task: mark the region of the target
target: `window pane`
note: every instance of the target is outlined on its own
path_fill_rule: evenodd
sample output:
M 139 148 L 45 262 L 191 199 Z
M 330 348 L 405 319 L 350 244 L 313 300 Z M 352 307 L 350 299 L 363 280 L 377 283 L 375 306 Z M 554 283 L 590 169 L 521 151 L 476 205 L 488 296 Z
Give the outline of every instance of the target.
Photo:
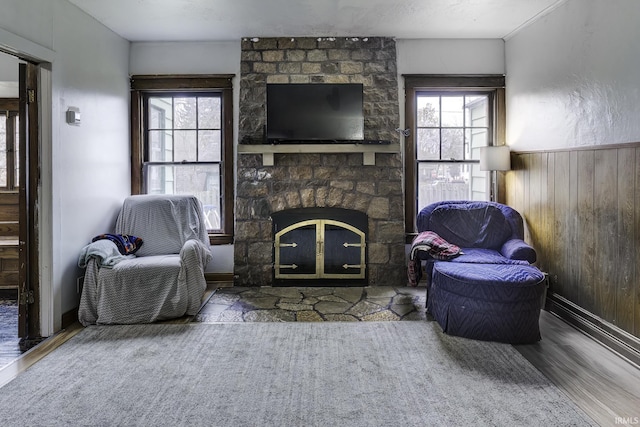
M 430 204 L 438 201 L 447 200 L 468 200 L 471 196 L 470 186 L 471 170 L 472 165 L 463 163 L 418 163 L 418 211 Z M 481 173 L 486 175 L 486 171 Z
M 436 96 L 419 96 L 417 98 L 417 118 L 416 122 L 418 127 L 439 126 L 440 117 L 439 110 L 439 103 L 440 97 Z
M 173 175 L 173 166 L 149 166 L 146 171 L 146 188 L 148 194 L 174 194 Z
M 488 146 L 488 131 L 485 129 L 479 128 L 481 129 L 466 129 L 466 137 L 467 147 L 470 147 L 470 152 L 466 157 L 475 160 L 480 160 L 480 147 Z
M 470 200 L 486 201 L 490 199 L 490 172 L 485 171 L 481 171 L 479 164 L 472 164 L 471 169 L 471 193 Z
M 149 147 L 148 151 L 149 157 L 149 161 L 156 162 L 169 161 L 173 161 L 173 143 L 171 131 L 157 130 L 154 131 L 149 131 Z
M 175 119 L 174 127 L 177 129 L 197 129 L 196 116 L 196 97 L 186 97 L 184 98 L 174 98 L 174 121 Z
M 470 96 L 466 97 L 466 109 L 465 126 L 470 127 L 488 127 L 488 96 L 483 95 L 481 96 Z
M 226 234 L 218 237 L 217 241 L 227 241 L 227 234 L 232 235 L 232 215 L 226 214 L 233 206 L 224 206 L 224 199 L 220 196 L 227 191 L 221 187 L 221 177 L 228 173 L 232 176 L 233 163 L 226 164 L 226 145 L 230 142 L 224 138 L 223 132 L 230 132 L 230 122 L 222 116 L 232 112 L 223 110 L 228 92 L 215 88 L 206 89 L 188 88 L 182 90 L 177 88 L 154 92 L 140 91 L 145 101 L 139 106 L 147 109 L 144 113 L 145 120 L 141 121 L 144 138 L 142 172 L 143 180 L 140 184 L 140 189 L 150 194 L 195 194 L 204 203 L 210 234 Z M 132 149 L 137 150 L 138 141 L 134 141 Z M 229 193 L 233 195 L 233 188 L 229 188 Z
M 221 209 L 220 165 L 147 165 L 147 194 L 188 194 L 195 195 L 202 202 L 208 230 L 217 230 L 221 228 Z
M 175 162 L 190 161 L 198 161 L 197 152 L 197 131 L 193 130 L 189 131 L 175 131 L 174 135 L 175 141 L 175 147 L 174 160 Z
M 198 127 L 201 129 L 221 129 L 221 97 L 198 97 Z
M 442 129 L 442 160 L 464 160 L 464 133 L 462 129 Z
M 417 148 L 416 153 L 418 160 L 439 160 L 440 146 L 440 133 L 439 129 L 417 129 Z
M 442 127 L 463 127 L 464 111 L 463 104 L 464 98 L 463 96 L 449 97 L 442 97 Z
M 165 98 L 151 97 L 149 100 L 149 129 L 172 129 L 172 98 Z
M 221 161 L 221 131 L 200 131 L 198 134 L 198 161 Z
M 493 175 L 489 172 L 479 170 L 480 148 L 493 143 L 494 109 L 495 90 L 475 88 L 424 88 L 407 90 L 406 96 L 413 96 L 414 104 L 408 104 L 407 114 L 414 116 L 413 138 L 408 138 L 407 143 L 414 143 L 415 157 L 413 166 L 407 161 L 407 168 L 413 167 L 416 172 L 415 181 L 406 183 L 407 194 L 416 198 L 408 204 L 407 209 L 415 220 L 415 213 L 432 203 L 447 200 L 489 200 L 491 196 L 491 180 Z M 416 222 L 408 223 L 407 231 L 415 231 Z

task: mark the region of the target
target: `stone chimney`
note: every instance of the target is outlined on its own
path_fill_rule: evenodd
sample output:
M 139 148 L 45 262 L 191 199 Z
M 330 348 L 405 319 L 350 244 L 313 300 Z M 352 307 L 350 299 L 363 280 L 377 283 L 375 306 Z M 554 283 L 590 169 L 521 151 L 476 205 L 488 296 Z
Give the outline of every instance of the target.
M 363 153 L 276 153 L 272 166 L 263 166 L 262 154 L 238 153 L 234 266 L 237 286 L 267 286 L 273 284 L 273 235 L 271 214 L 282 210 L 309 207 L 335 207 L 360 211 L 368 216 L 367 245 L 368 285 L 406 286 L 404 225 L 403 172 L 400 149 L 396 152 L 375 154 L 375 165 L 363 164 Z M 264 144 L 266 83 L 362 83 L 364 88 L 363 98 L 365 121 L 364 135 L 366 140 L 387 140 L 399 146 L 399 134 L 394 130 L 400 126 L 395 40 L 391 38 L 371 37 L 324 37 L 320 38 L 247 38 L 242 41 L 239 118 L 239 144 Z

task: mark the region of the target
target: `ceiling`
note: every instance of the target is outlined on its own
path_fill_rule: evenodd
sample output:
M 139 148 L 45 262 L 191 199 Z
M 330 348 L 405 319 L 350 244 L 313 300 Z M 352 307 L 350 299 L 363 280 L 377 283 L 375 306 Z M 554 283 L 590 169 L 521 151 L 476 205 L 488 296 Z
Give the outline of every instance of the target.
M 108 0 L 68 0 L 124 38 L 131 41 L 207 41 L 238 40 L 243 37 L 368 36 L 383 36 L 401 39 L 428 38 L 505 38 L 523 26 L 548 12 L 566 0 Z

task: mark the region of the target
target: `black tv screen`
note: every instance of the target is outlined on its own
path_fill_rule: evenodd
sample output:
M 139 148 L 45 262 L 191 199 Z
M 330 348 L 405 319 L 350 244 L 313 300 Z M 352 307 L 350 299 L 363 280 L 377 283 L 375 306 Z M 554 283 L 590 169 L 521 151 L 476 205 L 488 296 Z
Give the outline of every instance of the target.
M 363 84 L 267 84 L 267 106 L 266 137 L 268 143 L 313 141 L 320 142 L 357 141 L 364 139 L 363 88 Z

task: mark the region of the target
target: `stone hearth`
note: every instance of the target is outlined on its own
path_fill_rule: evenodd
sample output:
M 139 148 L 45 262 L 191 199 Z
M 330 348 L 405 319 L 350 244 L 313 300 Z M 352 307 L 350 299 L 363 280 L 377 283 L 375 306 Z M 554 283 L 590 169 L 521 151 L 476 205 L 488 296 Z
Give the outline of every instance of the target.
M 410 287 L 396 288 L 384 286 L 371 287 L 243 287 L 219 288 L 192 321 L 203 323 L 232 322 L 300 322 L 351 321 L 407 321 L 426 320 L 425 305 L 425 287 Z
M 406 280 L 402 176 L 403 176 L 401 153 L 377 153 L 374 165 L 363 163 L 363 153 L 275 153 L 273 165 L 263 165 L 261 154 L 245 153 L 238 155 L 234 267 L 237 286 L 267 286 L 273 283 L 273 241 L 271 215 L 282 210 L 312 207 L 335 207 L 360 211 L 368 216 L 367 245 L 368 267 L 368 285 L 405 286 Z M 395 42 L 392 38 L 337 38 L 247 38 L 242 41 L 239 137 L 240 144 L 262 144 L 264 140 L 266 83 L 362 83 L 364 88 L 365 140 L 386 140 L 398 144 L 399 113 Z

